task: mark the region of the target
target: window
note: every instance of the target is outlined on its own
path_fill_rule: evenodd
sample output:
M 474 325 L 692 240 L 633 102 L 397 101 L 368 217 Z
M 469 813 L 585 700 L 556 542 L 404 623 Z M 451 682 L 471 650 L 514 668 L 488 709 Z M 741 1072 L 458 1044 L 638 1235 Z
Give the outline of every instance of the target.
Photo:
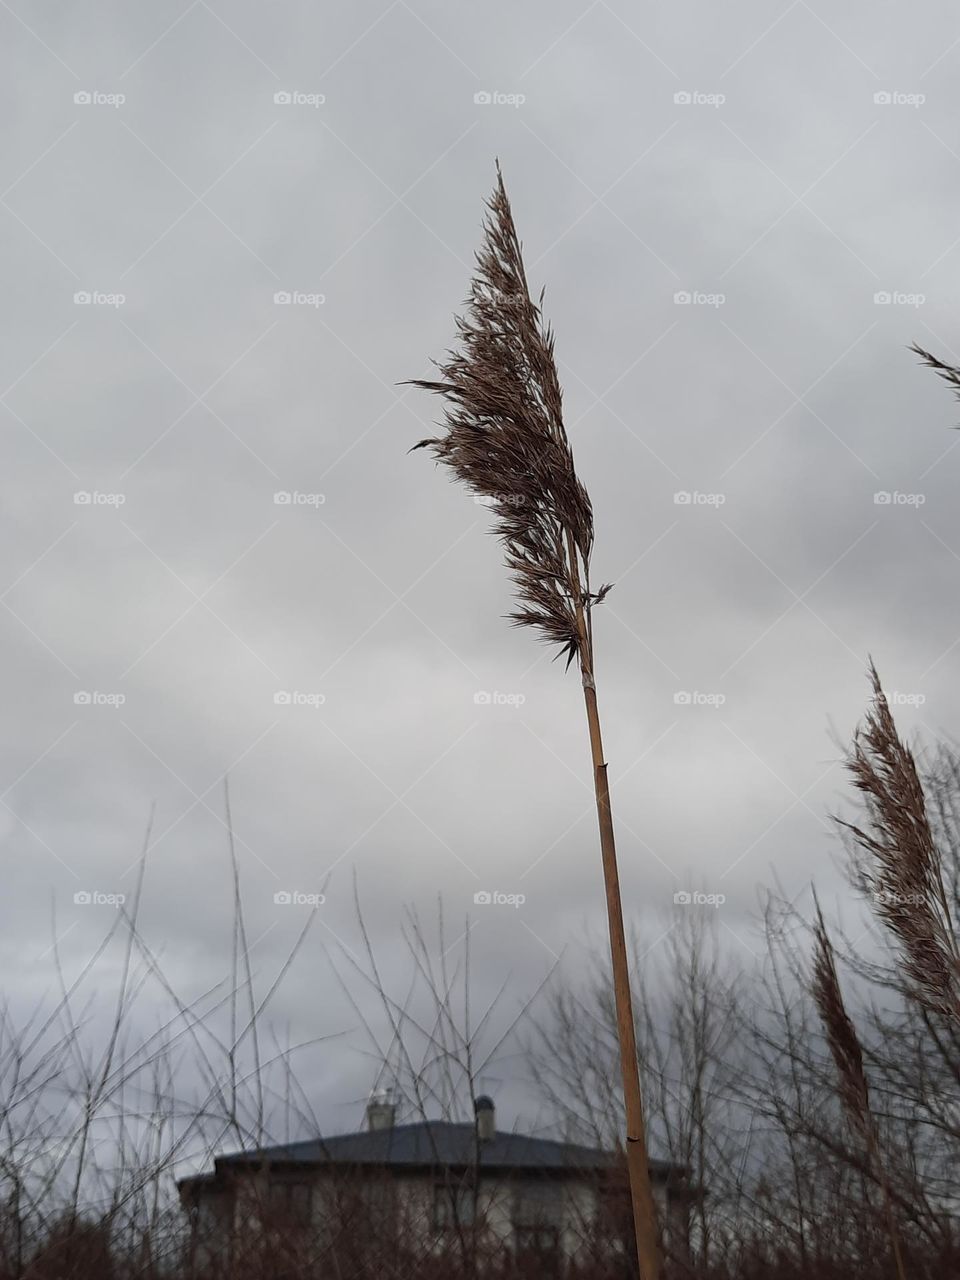
M 312 1204 L 312 1190 L 309 1182 L 276 1178 L 271 1180 L 269 1188 L 269 1205 L 271 1216 L 287 1223 L 306 1225 L 310 1220 Z
M 359 1207 L 366 1225 L 378 1238 L 383 1238 L 395 1229 L 397 1209 L 396 1188 L 393 1178 L 387 1173 L 377 1172 L 359 1182 Z
M 563 1187 L 549 1182 L 529 1182 L 515 1191 L 512 1217 L 515 1249 L 518 1258 L 535 1256 L 543 1259 L 558 1255 L 563 1214 L 562 1203 Z
M 518 1255 L 528 1255 L 535 1254 L 539 1256 L 554 1254 L 559 1250 L 559 1230 L 555 1227 L 524 1227 L 516 1226 L 514 1230 L 516 1251 Z
M 473 1189 L 468 1185 L 447 1182 L 434 1184 L 433 1223 L 435 1229 L 442 1230 L 473 1226 L 475 1221 L 475 1197 Z

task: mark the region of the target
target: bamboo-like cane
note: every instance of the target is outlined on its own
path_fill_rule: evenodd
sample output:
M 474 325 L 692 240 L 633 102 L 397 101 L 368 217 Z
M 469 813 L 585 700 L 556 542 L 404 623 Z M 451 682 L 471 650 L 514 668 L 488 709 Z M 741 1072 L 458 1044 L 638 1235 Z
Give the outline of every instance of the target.
M 649 1171 L 644 1117 L 615 840 L 595 681 L 592 633 L 581 604 L 576 612 L 581 635 L 581 672 L 593 767 L 607 913 L 626 1120 L 626 1153 L 639 1267 L 642 1280 L 657 1280 L 659 1273 L 659 1251 L 655 1208 Z
M 499 168 L 466 316 L 456 319 L 462 347 L 439 366 L 443 381 L 412 380 L 414 385 L 440 394 L 446 401 L 446 436 L 421 441 L 414 448 L 427 447 L 472 491 L 496 503 L 495 532 L 505 546 L 505 559 L 514 577 L 521 608 L 509 616 L 516 625 L 533 626 L 548 643 L 559 645 L 569 664 L 579 659 L 589 733 L 605 889 L 626 1119 L 626 1155 L 641 1280 L 659 1280 L 660 1270 L 656 1210 L 651 1187 L 615 841 L 594 674 L 592 608 L 603 600 L 610 586 L 590 592 L 589 568 L 593 539 L 593 517 L 589 497 L 577 477 L 562 418 L 562 395 L 553 355 L 553 335 L 529 293 L 518 239 Z

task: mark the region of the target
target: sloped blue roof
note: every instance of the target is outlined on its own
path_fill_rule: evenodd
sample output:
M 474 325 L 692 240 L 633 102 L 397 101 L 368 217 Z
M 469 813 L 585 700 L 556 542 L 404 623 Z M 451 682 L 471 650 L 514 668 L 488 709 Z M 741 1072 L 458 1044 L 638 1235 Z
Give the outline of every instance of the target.
M 428 1121 L 244 1151 L 217 1157 L 216 1168 L 267 1161 L 274 1163 L 365 1165 L 401 1167 L 453 1167 L 474 1165 L 478 1160 L 476 1129 L 474 1124 Z M 479 1166 L 488 1168 L 549 1171 L 570 1170 L 584 1171 L 609 1169 L 615 1160 L 612 1152 L 571 1143 L 500 1131 L 492 1139 L 479 1144 Z M 663 1177 L 680 1169 L 667 1162 L 650 1160 L 651 1175 Z

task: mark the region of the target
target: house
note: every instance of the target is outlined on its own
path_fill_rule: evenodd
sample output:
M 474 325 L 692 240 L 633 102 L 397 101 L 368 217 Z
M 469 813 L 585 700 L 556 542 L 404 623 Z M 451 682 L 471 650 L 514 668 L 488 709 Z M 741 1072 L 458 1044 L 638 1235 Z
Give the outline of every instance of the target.
M 359 1274 L 362 1261 L 375 1263 L 378 1251 L 393 1262 L 404 1255 L 413 1275 L 450 1274 L 442 1265 L 467 1253 L 493 1271 L 507 1260 L 524 1274 L 556 1276 L 575 1271 L 577 1264 L 629 1250 L 629 1199 L 622 1165 L 614 1152 L 497 1130 L 493 1100 L 477 1097 L 474 1124 L 428 1121 L 396 1125 L 394 1104 L 382 1093 L 369 1101 L 364 1131 L 220 1156 L 211 1172 L 179 1181 L 180 1202 L 189 1214 L 193 1275 L 242 1275 L 245 1257 L 254 1271 L 267 1250 L 275 1276 Z M 674 1240 L 685 1241 L 688 1197 L 685 1168 L 664 1162 L 649 1162 L 662 1227 Z

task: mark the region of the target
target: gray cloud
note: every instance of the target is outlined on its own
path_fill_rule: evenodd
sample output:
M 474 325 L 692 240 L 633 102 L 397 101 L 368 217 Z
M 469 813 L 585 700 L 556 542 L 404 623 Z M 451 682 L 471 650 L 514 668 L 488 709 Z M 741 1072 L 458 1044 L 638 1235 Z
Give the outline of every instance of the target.
M 848 734 L 865 701 L 865 655 L 872 650 L 889 688 L 925 696 L 899 716 L 907 731 L 942 732 L 956 716 L 957 445 L 951 399 L 904 349 L 912 338 L 950 355 L 956 299 L 955 16 L 942 4 L 920 30 L 910 14 L 750 4 L 730 14 L 701 3 L 641 15 L 619 4 L 460 7 L 376 4 L 111 8 L 92 19 L 61 6 L 0 16 L 10 60 L 4 157 L 3 530 L 7 564 L 0 627 L 6 731 L 2 737 L 5 975 L 24 1006 L 38 993 L 54 892 L 67 962 L 77 967 L 98 938 L 107 909 L 74 909 L 75 890 L 128 888 L 151 803 L 157 804 L 143 929 L 191 993 L 222 977 L 228 965 L 230 894 L 220 778 L 228 772 L 258 968 L 277 966 L 303 915 L 273 906 L 277 888 L 327 892 L 318 929 L 277 1011 L 301 1037 L 343 1030 L 352 1015 L 327 985 L 310 986 L 330 930 L 353 947 L 352 874 L 386 952 L 398 952 L 400 906 L 443 900 L 462 919 L 479 887 L 526 894 L 522 911 L 476 910 L 474 971 L 481 990 L 529 991 L 579 930 L 602 927 L 602 893 L 577 682 L 500 619 L 510 601 L 482 510 L 406 449 L 426 431 L 434 406 L 397 382 L 425 372 L 453 337 L 452 315 L 464 295 L 495 154 L 501 157 L 535 285 L 547 284 L 576 457 L 597 511 L 597 576 L 618 583 L 597 621 L 600 688 L 630 916 L 655 938 L 679 888 L 723 889 L 730 945 L 749 963 L 758 882 L 799 892 L 813 873 L 832 884 L 836 846 L 824 820 L 844 788 L 828 723 Z M 329 1124 L 363 1088 L 346 1045 L 331 1050 L 315 1101 Z M 477 706 L 477 690 L 522 693 L 523 706 Z M 125 695 L 123 706 L 74 704 L 77 691 Z M 122 105 L 74 104 L 76 92 L 126 95 Z M 322 705 L 277 705 L 276 692 L 324 695 Z M 275 93 L 324 94 L 323 105 L 275 104 Z M 322 503 L 276 505 L 276 491 L 324 495 Z M 126 296 L 122 305 L 74 303 L 79 291 Z M 278 292 L 325 295 L 322 304 L 274 304 Z M 675 702 L 678 692 L 724 695 L 723 706 Z M 875 93 L 925 94 L 923 105 L 874 102 Z M 474 103 L 477 92 L 525 97 L 521 105 Z M 74 502 L 76 492 L 123 495 L 123 504 Z M 877 492 L 923 495 L 923 504 L 873 501 Z M 723 503 L 675 502 L 677 492 L 722 495 Z M 723 94 L 720 106 L 674 98 Z

